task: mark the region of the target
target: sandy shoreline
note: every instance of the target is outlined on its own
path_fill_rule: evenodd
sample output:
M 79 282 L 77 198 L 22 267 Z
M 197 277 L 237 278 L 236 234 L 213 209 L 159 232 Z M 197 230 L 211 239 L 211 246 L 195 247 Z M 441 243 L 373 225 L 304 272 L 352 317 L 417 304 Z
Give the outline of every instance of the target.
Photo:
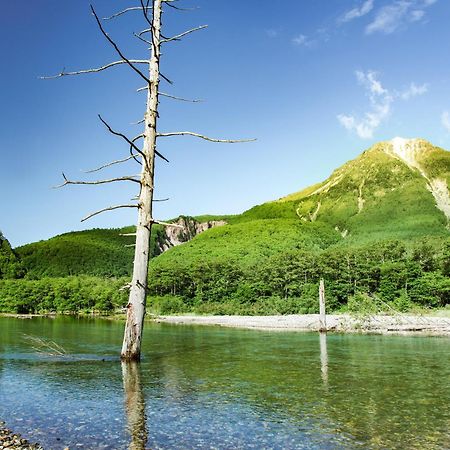
M 352 316 L 347 314 L 327 315 L 326 321 L 327 331 L 340 332 L 354 332 L 392 334 L 404 333 L 413 334 L 450 336 L 450 319 L 443 317 L 408 315 L 377 315 L 361 317 Z M 198 316 L 194 315 L 172 316 L 155 316 L 155 322 L 184 325 L 204 325 L 251 329 L 282 331 L 319 331 L 319 315 L 315 314 L 305 315 L 268 316 Z

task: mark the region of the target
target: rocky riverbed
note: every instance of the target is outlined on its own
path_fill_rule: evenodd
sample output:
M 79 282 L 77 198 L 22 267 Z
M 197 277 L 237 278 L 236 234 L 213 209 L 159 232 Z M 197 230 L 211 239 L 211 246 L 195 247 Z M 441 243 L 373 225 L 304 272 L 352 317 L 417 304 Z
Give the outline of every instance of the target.
M 26 439 L 22 438 L 21 434 L 15 433 L 11 430 L 7 428 L 4 422 L 0 421 L 0 450 L 44 450 L 39 444 L 35 443 L 31 443 Z
M 343 314 L 339 315 L 326 315 L 326 327 L 327 331 L 354 333 L 406 334 L 450 336 L 450 318 L 442 317 L 422 316 L 402 314 L 389 315 L 356 315 Z M 175 316 L 157 316 L 154 321 L 174 324 L 195 325 L 212 325 L 238 328 L 287 331 L 316 331 L 320 329 L 319 315 L 315 314 L 307 315 L 261 316 L 197 316 L 193 315 Z

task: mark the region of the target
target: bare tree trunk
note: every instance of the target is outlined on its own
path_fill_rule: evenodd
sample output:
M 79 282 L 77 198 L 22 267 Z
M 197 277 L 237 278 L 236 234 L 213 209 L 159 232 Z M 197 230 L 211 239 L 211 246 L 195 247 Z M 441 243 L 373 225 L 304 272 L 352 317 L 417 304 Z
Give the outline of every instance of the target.
M 197 31 L 205 29 L 207 25 L 198 26 L 171 37 L 166 37 L 161 34 L 162 5 L 165 4 L 177 10 L 185 10 L 171 4 L 177 0 L 140 0 L 141 6 L 129 7 L 102 20 L 109 20 L 133 11 L 141 11 L 149 27 L 134 36 L 140 40 L 150 45 L 151 60 L 142 60 L 128 59 L 104 28 L 101 20 L 91 4 L 91 11 L 102 34 L 119 56 L 120 60 L 111 62 L 100 67 L 68 72 L 63 71 L 56 75 L 42 78 L 47 79 L 101 72 L 120 65 L 126 65 L 147 84 L 137 91 L 147 90 L 147 102 L 144 120 L 144 133 L 132 138 L 114 129 L 99 115 L 100 120 L 110 133 L 123 139 L 129 146 L 130 156 L 110 162 L 88 172 L 95 172 L 132 160 L 142 164 L 141 177 L 125 176 L 94 181 L 77 181 L 68 179 L 63 172 L 64 183 L 58 187 L 69 185 L 100 185 L 118 182 L 132 182 L 141 185 L 137 204 L 129 204 L 115 205 L 95 211 L 81 220 L 84 221 L 105 212 L 125 208 L 137 208 L 139 212 L 136 233 L 135 254 L 132 281 L 129 286 L 130 292 L 127 308 L 127 318 L 121 354 L 121 359 L 125 361 L 140 361 L 142 336 L 146 305 L 151 229 L 154 223 L 169 226 L 183 228 L 179 225 L 154 220 L 152 213 L 153 200 L 154 183 L 155 155 L 169 162 L 156 148 L 157 137 L 189 136 L 217 143 L 231 143 L 250 142 L 256 139 L 233 140 L 212 138 L 196 132 L 188 131 L 157 133 L 159 95 L 177 100 L 195 102 L 200 100 L 191 100 L 158 91 L 160 78 L 171 84 L 173 83 L 160 72 L 161 44 L 180 41 L 183 37 Z M 149 64 L 149 78 L 136 66 L 140 64 Z M 142 151 L 136 144 L 138 139 L 143 139 Z M 141 36 L 150 34 L 151 42 Z M 152 10 L 152 18 L 147 14 Z M 174 284 L 174 294 L 177 289 Z
M 140 361 L 143 325 L 146 308 L 147 284 L 151 229 L 153 221 L 152 213 L 154 178 L 154 168 L 157 134 L 158 103 L 160 47 L 162 5 L 161 0 L 153 0 L 152 37 L 149 84 L 148 88 L 147 105 L 144 121 L 145 125 L 144 134 L 144 139 L 138 219 L 136 234 L 136 242 L 132 281 L 127 309 L 127 318 L 121 355 L 122 360 L 134 361 Z

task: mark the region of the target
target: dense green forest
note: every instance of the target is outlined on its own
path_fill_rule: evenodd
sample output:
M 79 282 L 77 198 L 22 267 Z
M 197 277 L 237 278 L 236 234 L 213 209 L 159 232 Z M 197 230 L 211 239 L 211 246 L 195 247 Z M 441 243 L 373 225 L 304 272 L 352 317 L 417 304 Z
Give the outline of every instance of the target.
M 25 273 L 24 267 L 16 253 L 11 247 L 10 243 L 9 243 L 0 230 L 0 279 L 12 279 L 24 277 Z
M 46 241 L 42 241 L 19 247 L 15 250 L 27 269 L 27 279 L 39 279 L 43 277 L 63 277 L 75 275 L 86 275 L 102 277 L 116 277 L 127 276 L 131 274 L 134 251 L 132 247 L 134 240 L 133 236 L 122 236 L 135 231 L 135 227 L 126 227 L 119 229 L 95 229 L 84 231 L 68 233 L 55 237 Z M 153 256 L 157 255 L 157 241 L 162 230 L 160 226 L 153 227 L 151 247 Z
M 338 169 L 324 182 L 283 198 L 257 206 L 237 216 L 206 216 L 184 219 L 187 224 L 215 220 L 226 221 L 226 225 L 209 229 L 186 243 L 160 254 L 166 233 L 160 225 L 153 228 L 151 247 L 153 257 L 150 268 L 150 309 L 159 313 L 182 312 L 251 314 L 315 312 L 317 308 L 317 292 L 320 278 L 325 278 L 329 308 L 336 311 L 349 309 L 406 310 L 417 307 L 444 307 L 450 303 L 449 220 L 443 207 L 442 189 L 433 188 L 450 185 L 450 153 L 421 140 L 416 140 L 403 149 L 409 156 L 404 161 L 391 142 L 378 144 Z M 127 297 L 118 287 L 123 286 L 131 273 L 133 254 L 133 237 L 121 235 L 134 231 L 133 227 L 107 230 L 98 229 L 67 234 L 12 250 L 7 240 L 2 237 L 0 251 L 0 310 L 21 312 L 98 310 L 107 311 L 122 307 Z M 189 228 L 182 233 L 191 234 Z
M 318 288 L 320 277 L 324 278 L 327 291 L 327 303 L 330 309 L 335 311 L 367 309 L 373 304 L 373 311 L 394 309 L 404 311 L 417 307 L 443 307 L 450 303 L 450 239 L 425 239 L 408 246 L 403 241 L 387 241 L 359 247 L 349 248 L 332 247 L 321 251 L 311 251 L 299 249 L 288 250 L 260 259 L 253 264 L 241 264 L 238 259 L 219 258 L 205 261 L 200 257 L 194 260 L 179 259 L 177 263 L 168 258 L 151 266 L 150 289 L 153 296 L 153 308 L 162 312 L 191 311 L 206 313 L 278 314 L 318 312 Z
M 317 312 L 317 300 L 318 284 L 321 277 L 325 279 L 329 311 L 363 310 L 374 312 L 380 310 L 407 311 L 416 307 L 427 308 L 445 307 L 450 301 L 450 239 L 427 238 L 408 245 L 401 241 L 388 241 L 352 248 L 331 247 L 324 250 L 286 249 L 271 255 L 250 261 L 221 257 L 205 260 L 200 256 L 188 260 L 156 259 L 151 266 L 149 288 L 150 292 L 149 309 L 156 313 L 170 313 L 191 312 L 217 314 L 285 314 Z M 127 297 L 125 290 L 119 290 L 127 283 L 128 277 L 106 279 L 92 276 L 79 275 L 60 278 L 45 277 L 40 279 L 0 280 L 0 312 L 32 313 L 51 311 L 65 312 L 90 311 L 109 312 L 124 307 Z

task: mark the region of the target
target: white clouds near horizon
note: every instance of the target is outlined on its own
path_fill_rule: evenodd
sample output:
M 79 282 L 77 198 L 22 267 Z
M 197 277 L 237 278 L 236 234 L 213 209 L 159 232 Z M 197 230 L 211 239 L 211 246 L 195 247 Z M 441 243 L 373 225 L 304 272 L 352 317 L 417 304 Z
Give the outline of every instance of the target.
M 422 95 L 428 92 L 428 85 L 429 84 L 425 83 L 421 85 L 418 85 L 413 82 L 411 82 L 408 88 L 398 94 L 402 100 L 408 100 L 411 98 Z
M 374 132 L 387 120 L 391 113 L 393 103 L 397 98 L 405 101 L 428 92 L 428 84 L 418 85 L 412 82 L 407 89 L 399 93 L 392 93 L 382 85 L 377 73 L 373 71 L 356 71 L 355 75 L 359 84 L 365 88 L 369 97 L 370 109 L 360 118 L 353 115 L 339 114 L 337 118 L 340 124 L 349 131 L 354 132 L 362 139 L 369 139 L 373 138 Z M 450 115 L 448 118 L 449 131 L 450 129 Z
M 436 3 L 438 0 L 395 0 L 395 1 L 378 9 L 373 20 L 366 26 L 365 32 L 369 35 L 378 32 L 386 34 L 390 34 L 410 23 L 418 22 L 423 20 L 426 14 L 426 9 Z
M 358 7 L 356 7 L 346 12 L 343 16 L 338 19 L 338 23 L 345 23 L 364 16 L 371 12 L 374 7 L 374 0 L 366 0 Z
M 361 139 L 369 139 L 373 137 L 374 132 L 389 115 L 391 111 L 391 106 L 393 99 L 389 92 L 385 89 L 377 78 L 376 72 L 370 71 L 367 72 L 357 71 L 356 76 L 358 81 L 368 92 L 370 103 L 370 110 L 364 114 L 363 118 L 359 119 L 352 115 L 339 114 L 337 117 L 339 121 L 347 130 L 355 132 Z

